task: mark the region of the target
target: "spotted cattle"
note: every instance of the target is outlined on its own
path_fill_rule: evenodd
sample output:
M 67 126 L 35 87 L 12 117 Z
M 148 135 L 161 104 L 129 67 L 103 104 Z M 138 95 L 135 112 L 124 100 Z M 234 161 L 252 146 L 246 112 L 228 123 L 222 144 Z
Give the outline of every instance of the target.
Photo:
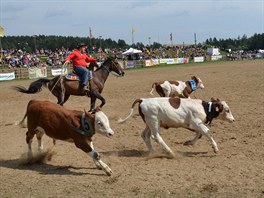
M 173 98 L 165 97 L 161 98 L 136 99 L 132 105 L 130 113 L 126 118 L 119 120 L 119 123 L 123 123 L 132 116 L 134 107 L 138 102 L 139 113 L 146 125 L 146 126 L 141 135 L 144 141 L 150 152 L 153 152 L 153 146 L 152 148 L 150 137 L 153 137 L 162 147 L 166 151 L 171 155 L 174 155 L 173 151 L 169 148 L 160 135 L 161 127 L 166 129 L 171 128 L 178 128 L 182 127 L 190 130 L 196 132 L 195 138 L 189 141 L 185 142 L 185 145 L 194 145 L 199 138 L 204 135 L 209 139 L 212 145 L 214 152 L 216 152 L 219 150 L 217 144 L 213 138 L 208 127 L 206 125 L 207 123 L 211 123 L 213 119 L 219 119 L 226 120 L 230 122 L 234 122 L 235 120 L 227 103 L 223 101 L 213 99 L 209 102 L 203 101 L 199 99 Z

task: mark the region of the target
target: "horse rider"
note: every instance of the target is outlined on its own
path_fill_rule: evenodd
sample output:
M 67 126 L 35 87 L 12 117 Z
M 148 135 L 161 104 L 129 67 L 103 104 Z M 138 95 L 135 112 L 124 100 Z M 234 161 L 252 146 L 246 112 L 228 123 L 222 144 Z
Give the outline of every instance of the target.
M 79 43 L 81 44 L 78 44 L 75 50 L 68 55 L 65 59 L 65 64 L 67 64 L 71 61 L 72 61 L 73 67 L 74 72 L 80 77 L 80 83 L 81 89 L 85 92 L 89 91 L 89 82 L 92 78 L 92 71 L 90 71 L 88 66 L 89 64 L 90 63 L 95 62 L 96 64 L 96 59 L 90 57 L 85 53 L 87 46 L 87 45 L 83 43 Z

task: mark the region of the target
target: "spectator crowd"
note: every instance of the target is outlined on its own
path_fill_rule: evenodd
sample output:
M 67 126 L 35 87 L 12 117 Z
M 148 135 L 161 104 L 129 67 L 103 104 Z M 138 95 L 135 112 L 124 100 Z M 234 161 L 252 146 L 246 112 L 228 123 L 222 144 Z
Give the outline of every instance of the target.
M 112 49 L 106 48 L 104 49 L 93 47 L 87 50 L 88 55 L 92 57 L 97 59 L 98 62 L 103 62 L 107 56 L 113 56 L 118 59 L 123 60 L 145 60 L 150 59 L 173 58 L 177 58 L 179 57 L 188 58 L 192 60 L 196 57 L 205 57 L 206 61 L 206 53 L 207 49 L 206 46 L 198 45 L 185 45 L 181 45 L 165 46 L 158 48 L 145 47 L 137 46 L 137 49 L 141 49 L 142 53 L 127 56 L 122 54 L 125 50 L 116 48 Z M 61 66 L 64 62 L 65 57 L 72 51 L 68 49 L 62 48 L 54 51 L 47 49 L 43 49 L 37 50 L 33 53 L 29 53 L 20 49 L 4 49 L 1 54 L 0 61 L 0 65 L 8 65 L 9 69 L 16 68 L 27 68 L 49 66 L 53 67 L 57 67 Z M 247 52 L 243 52 L 244 57 L 251 57 L 252 51 L 249 55 Z M 227 59 L 230 57 L 227 53 L 226 57 Z

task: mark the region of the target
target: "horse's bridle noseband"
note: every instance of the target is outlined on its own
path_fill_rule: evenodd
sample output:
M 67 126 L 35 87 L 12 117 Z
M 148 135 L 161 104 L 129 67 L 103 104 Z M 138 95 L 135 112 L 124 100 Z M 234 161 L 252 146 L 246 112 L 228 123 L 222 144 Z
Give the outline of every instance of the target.
M 110 73 L 112 72 L 108 69 L 110 68 L 108 68 L 104 65 L 101 66 L 109 73 Z M 112 61 L 111 62 L 112 66 L 116 67 L 116 63 Z M 120 74 L 116 75 L 112 73 L 114 75 L 119 77 L 122 75 Z

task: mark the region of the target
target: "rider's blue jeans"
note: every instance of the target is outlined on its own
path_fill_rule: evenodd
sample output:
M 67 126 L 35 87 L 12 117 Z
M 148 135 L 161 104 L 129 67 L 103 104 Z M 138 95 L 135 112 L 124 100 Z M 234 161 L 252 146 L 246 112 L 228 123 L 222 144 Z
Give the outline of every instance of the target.
M 80 66 L 76 66 L 73 68 L 76 73 L 80 78 L 80 80 L 81 84 L 86 85 L 88 84 L 88 79 L 92 78 L 91 77 L 90 72 L 91 74 L 90 70 L 87 69 L 87 68 Z

